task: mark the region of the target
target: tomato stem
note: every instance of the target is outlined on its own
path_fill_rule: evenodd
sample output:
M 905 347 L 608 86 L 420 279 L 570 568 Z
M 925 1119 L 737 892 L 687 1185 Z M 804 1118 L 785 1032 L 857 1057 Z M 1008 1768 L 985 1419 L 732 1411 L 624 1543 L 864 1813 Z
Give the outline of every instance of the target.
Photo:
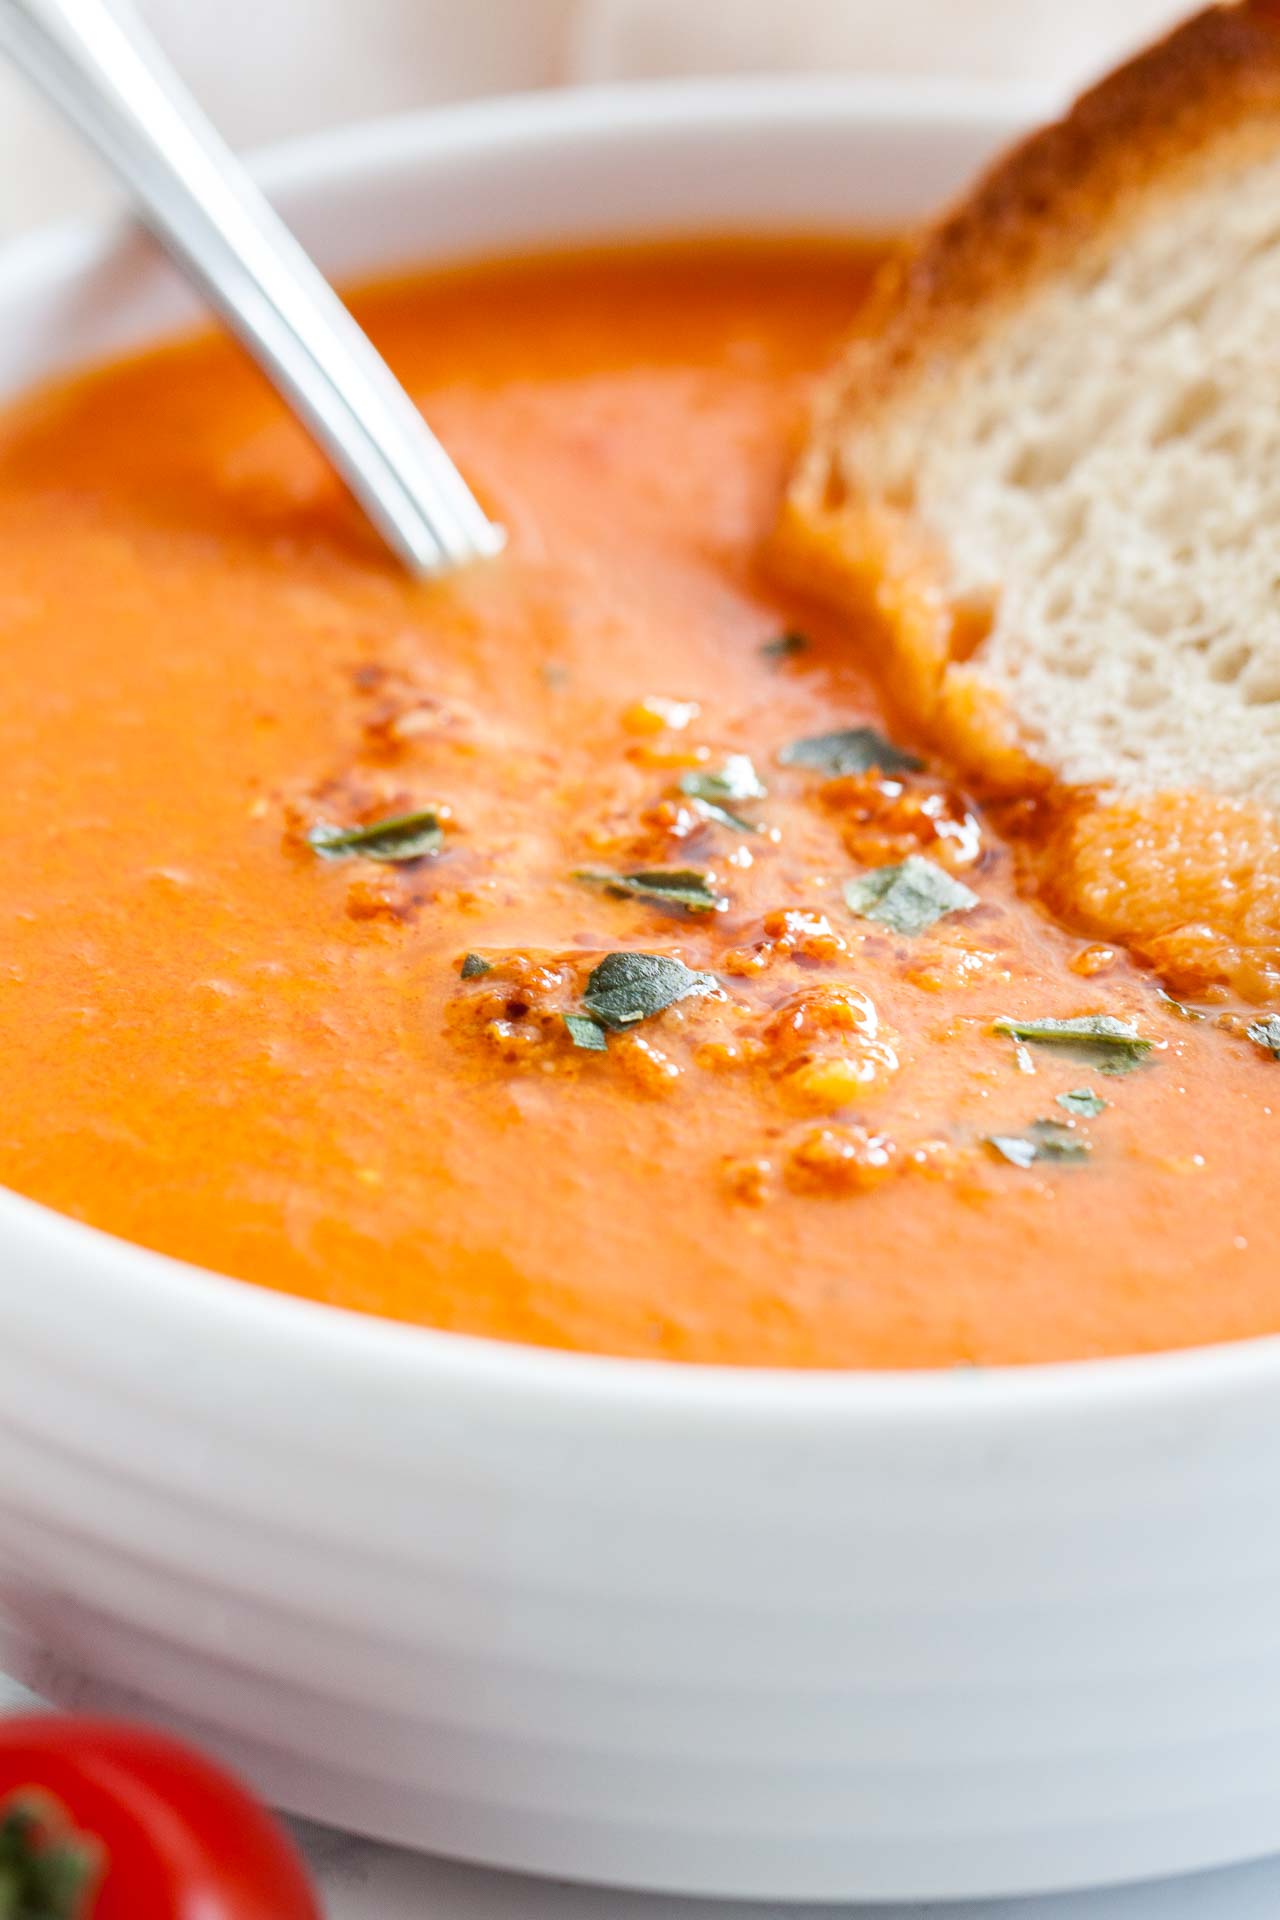
M 88 1896 L 95 1876 L 97 1857 L 93 1844 L 73 1829 L 58 1805 L 36 1791 L 22 1790 L 0 1808 L 0 1920 L 86 1920 Z

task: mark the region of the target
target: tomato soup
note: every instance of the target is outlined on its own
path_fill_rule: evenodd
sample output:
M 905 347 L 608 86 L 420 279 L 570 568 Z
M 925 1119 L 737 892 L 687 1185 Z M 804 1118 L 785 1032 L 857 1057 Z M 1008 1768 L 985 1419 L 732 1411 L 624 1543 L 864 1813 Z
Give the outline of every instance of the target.
M 10 824 L 0 843 L 0 1180 L 68 1215 L 247 1282 L 440 1329 L 609 1354 L 750 1365 L 891 1368 L 1039 1361 L 1163 1348 L 1280 1330 L 1275 1123 L 1280 1027 L 1225 1004 L 1177 1005 L 1152 975 L 1034 903 L 1035 808 L 966 791 L 883 708 L 874 639 L 777 583 L 768 544 L 808 396 L 867 287 L 871 251 L 778 243 L 510 262 L 374 288 L 354 306 L 511 537 L 503 559 L 438 584 L 402 578 L 284 410 L 231 344 L 204 338 L 107 368 L 12 409 L 0 437 L 0 740 Z

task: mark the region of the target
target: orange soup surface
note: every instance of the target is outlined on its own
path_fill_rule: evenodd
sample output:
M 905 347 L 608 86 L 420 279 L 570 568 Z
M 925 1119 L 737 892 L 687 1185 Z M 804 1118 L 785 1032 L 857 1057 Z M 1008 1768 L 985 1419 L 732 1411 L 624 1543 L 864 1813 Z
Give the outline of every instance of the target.
M 250 1282 L 410 1322 L 550 1346 L 690 1361 L 843 1368 L 1027 1362 L 1164 1348 L 1280 1331 L 1278 1063 L 1264 1022 L 1224 1006 L 1177 1007 L 1139 967 L 1047 916 L 1026 883 L 1036 819 L 1007 800 L 987 811 L 883 711 L 871 639 L 775 583 L 767 547 L 807 398 L 865 291 L 868 250 L 763 244 L 554 259 L 397 283 L 358 297 L 355 308 L 511 536 L 502 560 L 441 584 L 415 584 L 396 572 L 312 448 L 233 346 L 210 338 L 154 353 L 32 398 L 8 415 L 0 442 L 0 745 L 10 826 L 0 842 L 0 1181 L 107 1231 Z

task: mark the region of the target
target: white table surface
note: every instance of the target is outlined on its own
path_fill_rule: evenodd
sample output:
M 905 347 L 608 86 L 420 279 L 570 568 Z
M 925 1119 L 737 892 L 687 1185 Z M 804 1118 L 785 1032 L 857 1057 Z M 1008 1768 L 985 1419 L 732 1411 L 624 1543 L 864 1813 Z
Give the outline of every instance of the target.
M 313 1828 L 301 1828 L 301 1835 L 327 1902 L 328 1920 L 763 1920 L 934 1920 L 1276 1920 L 1280 1912 L 1280 1863 L 1105 1894 L 977 1905 L 856 1908 L 815 1907 L 799 1908 L 681 1901 L 573 1888 L 498 1875 L 424 1859 Z
M 386 1847 L 305 1822 L 291 1822 L 322 1894 L 326 1920 L 1280 1920 L 1280 1861 L 1141 1888 L 1040 1900 L 954 1905 L 925 1904 L 906 1907 L 805 1907 L 688 1901 L 583 1888 L 489 1872 Z M 38 1705 L 34 1696 L 0 1674 L 0 1713 Z

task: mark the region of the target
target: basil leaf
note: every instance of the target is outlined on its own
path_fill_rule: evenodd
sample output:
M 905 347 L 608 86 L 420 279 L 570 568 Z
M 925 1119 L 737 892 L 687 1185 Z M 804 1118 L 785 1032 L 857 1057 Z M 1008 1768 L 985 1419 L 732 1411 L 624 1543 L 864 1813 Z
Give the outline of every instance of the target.
M 1029 1169 L 1035 1162 L 1038 1153 L 1034 1142 L 1019 1136 L 990 1135 L 985 1137 L 984 1144 L 1009 1163 L 1022 1169 Z
M 1070 1126 L 1053 1119 L 1034 1122 L 1025 1135 L 987 1135 L 985 1143 L 1002 1158 L 1023 1170 L 1028 1169 L 1038 1161 L 1070 1162 L 1077 1163 L 1086 1160 L 1092 1152 L 1092 1144 L 1074 1132 Z
M 438 850 L 443 840 L 443 830 L 435 809 L 423 809 L 418 811 L 390 817 L 367 825 L 344 829 L 324 823 L 314 824 L 307 836 L 309 844 L 320 857 L 330 860 L 363 857 L 386 863 L 395 863 L 417 859 Z
M 950 913 L 970 911 L 981 902 L 976 894 L 923 856 L 913 854 L 900 864 L 882 867 L 845 884 L 844 897 L 853 914 L 885 925 L 901 935 L 916 936 Z
M 1247 1030 L 1248 1038 L 1269 1054 L 1273 1059 L 1280 1060 L 1280 1016 L 1273 1015 L 1249 1026 Z
M 698 811 L 705 817 L 740 833 L 758 833 L 763 830 L 754 822 L 723 804 L 727 801 L 765 798 L 768 792 L 749 757 L 745 755 L 730 755 L 718 771 L 690 771 L 682 775 L 679 782 L 680 792 L 694 800 Z
M 486 974 L 492 970 L 492 964 L 473 952 L 469 952 L 463 959 L 460 972 L 463 979 L 469 979 L 479 977 Z
M 607 1051 L 607 1036 L 601 1025 L 589 1015 L 565 1014 L 564 1022 L 575 1049 L 602 1052 Z
M 1123 1074 L 1134 1070 L 1144 1062 L 1156 1043 L 1141 1036 L 1133 1024 L 1111 1016 L 1097 1015 L 1060 1020 L 1051 1018 L 1024 1022 L 1002 1017 L 993 1023 L 993 1031 L 1020 1041 L 1066 1049 L 1104 1074 Z
M 1157 988 L 1157 998 L 1169 1011 L 1178 1017 L 1189 1022 L 1202 1022 L 1210 1017 L 1206 1012 L 1178 1000 L 1161 988 Z
M 1088 1088 L 1081 1088 L 1058 1094 L 1056 1098 L 1057 1104 L 1069 1113 L 1081 1118 L 1095 1118 L 1108 1108 L 1110 1103 Z
M 814 768 L 828 778 L 860 774 L 876 769 L 883 772 L 918 771 L 924 764 L 919 758 L 896 747 L 872 727 L 858 727 L 800 739 L 782 748 L 777 756 L 781 765 Z
M 612 1031 L 624 1031 L 683 999 L 703 996 L 717 990 L 718 983 L 711 973 L 693 971 L 673 957 L 634 952 L 618 952 L 607 955 L 589 975 L 582 1003 L 597 1022 Z
M 580 870 L 573 876 L 582 883 L 615 894 L 643 899 L 695 913 L 715 911 L 727 904 L 725 898 L 712 891 L 709 874 L 699 869 L 660 869 L 617 873 L 593 870 Z
M 695 770 L 684 773 L 679 780 L 680 790 L 688 796 L 715 803 L 731 800 L 764 799 L 767 795 L 767 790 L 749 757 L 742 754 L 728 756 L 718 771 Z
M 806 651 L 810 643 L 808 637 L 799 631 L 787 630 L 777 637 L 762 644 L 759 650 L 762 656 L 769 659 L 787 659 Z
M 731 810 L 702 799 L 695 799 L 693 803 L 696 810 L 702 817 L 720 824 L 740 833 L 758 834 L 764 831 L 762 827 Z

